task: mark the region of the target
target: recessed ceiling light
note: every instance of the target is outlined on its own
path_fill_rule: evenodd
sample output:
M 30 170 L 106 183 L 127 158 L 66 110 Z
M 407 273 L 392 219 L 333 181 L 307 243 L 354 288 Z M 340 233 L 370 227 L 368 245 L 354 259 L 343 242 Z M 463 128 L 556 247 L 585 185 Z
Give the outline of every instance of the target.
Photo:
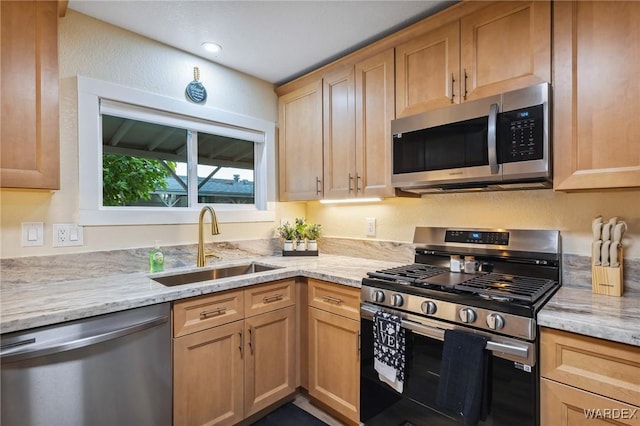
M 200 45 L 207 51 L 213 53 L 219 53 L 222 49 L 222 47 L 218 44 L 211 42 L 204 42 Z

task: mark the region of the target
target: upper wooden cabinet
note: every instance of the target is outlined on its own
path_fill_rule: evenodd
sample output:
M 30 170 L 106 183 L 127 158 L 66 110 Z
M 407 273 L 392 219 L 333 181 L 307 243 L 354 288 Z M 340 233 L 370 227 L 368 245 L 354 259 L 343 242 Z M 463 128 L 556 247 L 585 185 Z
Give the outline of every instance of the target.
M 355 78 L 356 126 L 355 130 L 356 146 L 356 191 L 358 196 L 374 196 L 387 197 L 395 195 L 395 191 L 391 183 L 391 122 L 395 117 L 394 92 L 394 49 L 389 49 L 355 64 Z
M 468 14 L 458 20 L 446 23 L 398 46 L 396 50 L 396 116 L 401 117 L 466 101 L 480 98 L 551 80 L 551 22 L 550 3 L 545 1 L 497 2 Z
M 0 6 L 0 42 L 1 58 L 0 81 L 0 187 L 11 188 L 59 189 L 59 87 L 57 37 L 58 1 L 1 1 Z
M 460 45 L 459 22 L 455 21 L 427 33 L 396 47 L 396 112 L 398 117 L 408 116 L 420 112 L 434 109 L 460 102 L 460 57 L 459 53 Z
M 322 89 L 322 80 L 319 80 L 279 97 L 279 197 L 281 201 L 313 200 L 322 198 L 323 170 L 322 156 L 323 152 Z
M 329 73 L 323 78 L 324 140 L 324 198 L 344 198 L 370 196 L 391 196 L 395 195 L 391 182 L 391 170 L 390 123 L 394 116 L 394 93 L 393 48 L 354 64 L 355 66 L 340 68 Z
M 640 112 L 640 47 L 637 42 L 640 38 L 640 2 L 583 2 L 554 2 L 554 140 L 554 189 L 564 191 L 588 189 L 621 188 L 640 187 L 640 121 L 635 118 Z

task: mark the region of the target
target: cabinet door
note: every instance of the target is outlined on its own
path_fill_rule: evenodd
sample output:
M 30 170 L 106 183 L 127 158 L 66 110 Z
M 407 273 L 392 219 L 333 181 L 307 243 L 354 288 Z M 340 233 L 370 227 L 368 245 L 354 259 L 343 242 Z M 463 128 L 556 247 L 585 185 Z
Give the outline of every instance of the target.
M 359 419 L 360 349 L 360 322 L 310 307 L 309 312 L 309 394 L 318 400 L 357 424 Z
M 570 426 L 575 425 L 594 426 L 617 425 L 640 425 L 640 407 L 625 404 L 618 401 L 588 392 L 541 377 L 540 384 L 540 400 L 541 426 Z
M 463 101 L 480 98 L 542 82 L 551 82 L 551 22 L 550 3 L 546 1 L 530 1 L 528 2 L 499 2 L 463 17 L 460 24 L 460 38 L 461 48 L 460 53 L 462 93 Z
M 245 417 L 249 416 L 295 392 L 296 368 L 295 325 L 296 318 L 295 306 L 286 308 L 245 319 L 245 334 L 246 338 L 245 349 Z
M 360 62 L 355 65 L 356 119 L 355 135 L 356 139 L 356 196 L 381 196 L 386 197 L 396 195 L 391 183 L 391 135 L 390 122 L 395 118 L 394 89 L 394 50 L 390 49 Z
M 281 201 L 306 200 L 322 199 L 323 154 L 322 143 L 322 81 L 318 81 L 279 97 L 279 193 Z
M 445 25 L 396 47 L 396 116 L 399 118 L 425 111 L 447 106 L 453 103 L 460 103 L 459 78 L 459 50 L 460 46 L 459 21 Z
M 355 187 L 356 183 L 355 156 L 355 111 L 354 72 L 352 66 L 332 72 L 324 76 L 323 83 L 324 137 L 324 198 L 344 198 L 356 196 Z
M 174 425 L 233 425 L 242 420 L 243 416 L 243 321 L 237 321 L 233 323 L 216 327 L 174 339 Z
M 554 189 L 563 190 L 640 187 L 640 121 L 636 118 L 640 112 L 640 23 L 640 2 L 554 2 Z
M 1 1 L 0 6 L 0 49 L 1 53 L 0 84 L 0 186 L 14 188 L 59 189 L 59 122 L 57 30 L 58 6 L 57 1 Z

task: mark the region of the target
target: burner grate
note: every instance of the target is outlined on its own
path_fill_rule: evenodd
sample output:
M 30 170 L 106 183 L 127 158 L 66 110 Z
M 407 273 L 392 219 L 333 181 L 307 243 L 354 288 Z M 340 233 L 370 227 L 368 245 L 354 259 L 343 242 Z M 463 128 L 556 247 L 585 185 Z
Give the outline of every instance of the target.
M 421 264 L 411 264 L 398 267 L 368 273 L 367 276 L 374 278 L 388 279 L 396 281 L 404 281 L 414 283 L 449 271 L 448 269 Z
M 482 296 L 493 297 L 500 299 L 506 298 L 525 301 L 533 303 L 556 285 L 554 280 L 505 274 L 491 273 L 476 276 L 477 277 L 455 286 L 456 290 L 459 290 L 476 293 Z

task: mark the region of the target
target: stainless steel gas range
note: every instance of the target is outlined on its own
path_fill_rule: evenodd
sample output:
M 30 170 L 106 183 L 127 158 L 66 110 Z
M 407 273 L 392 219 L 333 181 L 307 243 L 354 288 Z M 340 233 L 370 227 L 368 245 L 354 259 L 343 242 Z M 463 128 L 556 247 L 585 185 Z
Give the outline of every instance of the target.
M 561 266 L 561 248 L 559 231 L 545 230 L 471 229 L 417 227 L 414 234 L 415 263 L 396 268 L 370 272 L 362 281 L 361 327 L 362 345 L 361 374 L 361 421 L 367 425 L 449 425 L 468 424 L 491 425 L 539 425 L 539 380 L 537 367 L 538 347 L 536 314 L 560 286 Z M 391 316 L 403 334 L 402 358 L 403 384 L 400 391 L 384 381 L 376 362 L 381 315 Z M 454 401 L 447 391 L 456 386 L 470 368 L 475 368 L 474 388 L 460 397 L 480 410 L 474 415 L 459 407 L 466 401 Z M 480 339 L 482 349 L 475 358 L 465 356 L 464 340 Z M 462 341 L 461 346 L 455 346 L 454 338 Z M 468 401 L 470 395 L 478 401 Z

